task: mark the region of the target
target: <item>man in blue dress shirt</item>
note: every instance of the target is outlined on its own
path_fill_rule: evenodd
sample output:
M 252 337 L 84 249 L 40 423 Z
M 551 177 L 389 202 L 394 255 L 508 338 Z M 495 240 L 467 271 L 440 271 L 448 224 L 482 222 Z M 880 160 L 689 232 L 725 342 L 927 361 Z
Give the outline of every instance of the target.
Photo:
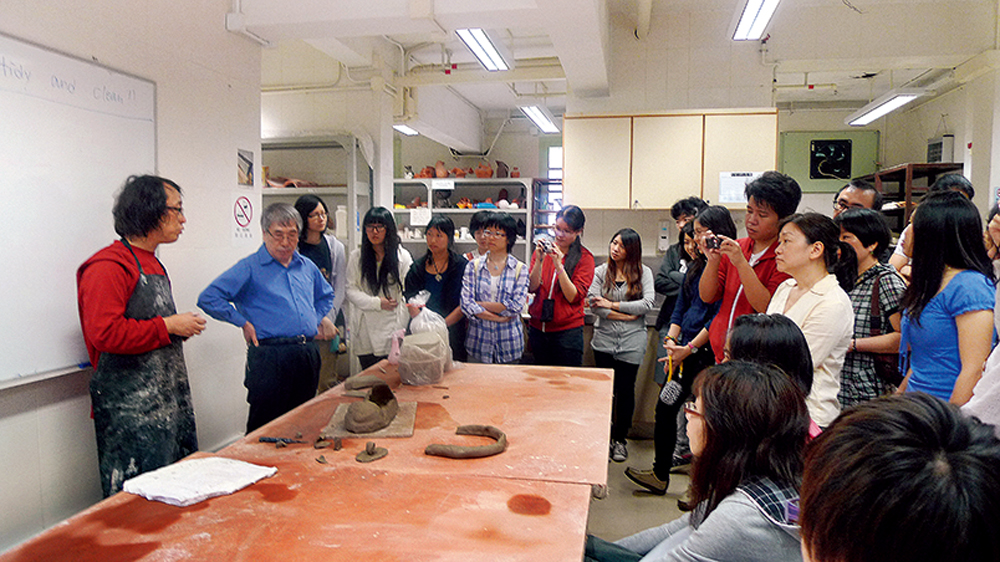
M 302 219 L 294 207 L 285 203 L 275 203 L 265 209 L 261 219 L 264 243 L 258 251 L 243 259 L 212 282 L 199 296 L 198 306 L 213 318 L 239 326 L 248 345 L 245 384 L 248 391 L 247 400 L 250 406 L 247 427 L 249 433 L 307 401 L 315 395 L 321 360 L 313 339 L 331 339 L 336 331 L 332 323 L 325 315 L 333 305 L 333 290 L 315 265 L 296 251 Z

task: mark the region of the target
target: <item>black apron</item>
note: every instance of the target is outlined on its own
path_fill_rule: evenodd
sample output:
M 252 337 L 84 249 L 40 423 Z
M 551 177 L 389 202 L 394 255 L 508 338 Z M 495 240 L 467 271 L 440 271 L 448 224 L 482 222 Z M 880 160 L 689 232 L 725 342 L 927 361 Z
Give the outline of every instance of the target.
M 182 347 L 182 337 L 171 335 L 171 344 L 139 355 L 102 353 L 90 385 L 102 485 L 105 498 L 120 491 L 125 480 L 172 463 L 198 450 L 194 416 Z M 139 270 L 139 279 L 127 304 L 124 316 L 131 319 L 147 320 L 159 316 L 166 317 L 176 313 L 168 276 L 146 274 L 127 241 L 121 240 L 133 255 Z

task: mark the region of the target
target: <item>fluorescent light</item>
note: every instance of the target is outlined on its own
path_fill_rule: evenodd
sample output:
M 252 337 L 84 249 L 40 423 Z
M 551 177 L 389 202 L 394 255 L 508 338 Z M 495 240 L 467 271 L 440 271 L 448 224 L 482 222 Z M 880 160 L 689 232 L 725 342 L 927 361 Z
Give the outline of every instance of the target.
M 741 41 L 744 40 L 758 40 L 763 36 L 765 29 L 769 22 L 778 4 L 779 0 L 747 0 L 739 22 L 733 36 L 733 40 Z
M 523 106 L 519 109 L 545 134 L 558 133 L 559 129 L 554 122 L 554 118 L 546 108 L 539 106 Z
M 919 89 L 900 89 L 891 91 L 871 102 L 845 119 L 845 123 L 851 126 L 864 126 L 885 115 L 926 94 L 927 90 Z
M 504 71 L 509 70 L 509 65 L 504 59 L 487 35 L 485 31 L 480 28 L 456 29 L 456 32 L 459 37 L 473 53 L 485 68 L 489 71 Z
M 409 136 L 414 136 L 420 134 L 416 130 L 404 124 L 397 124 L 392 126 L 394 129 L 403 134 Z

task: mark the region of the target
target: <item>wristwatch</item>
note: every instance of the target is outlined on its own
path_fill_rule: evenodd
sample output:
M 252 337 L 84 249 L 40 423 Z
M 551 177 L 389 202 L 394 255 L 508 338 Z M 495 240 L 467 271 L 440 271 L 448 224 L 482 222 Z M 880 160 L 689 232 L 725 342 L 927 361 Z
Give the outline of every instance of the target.
M 695 346 L 691 343 L 690 342 L 686 345 L 691 351 L 692 355 L 698 352 L 699 348 Z

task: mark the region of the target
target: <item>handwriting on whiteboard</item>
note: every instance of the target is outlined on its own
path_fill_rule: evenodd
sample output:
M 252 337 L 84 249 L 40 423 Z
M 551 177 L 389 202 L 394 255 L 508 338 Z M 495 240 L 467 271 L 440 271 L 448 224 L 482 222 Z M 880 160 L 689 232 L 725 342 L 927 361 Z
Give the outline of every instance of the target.
M 133 119 L 148 120 L 153 110 L 155 86 L 151 83 L 143 82 L 138 84 L 134 78 L 112 70 L 76 64 L 62 56 L 42 48 L 16 41 L 0 35 L 0 90 L 19 95 L 42 99 L 83 109 Z

